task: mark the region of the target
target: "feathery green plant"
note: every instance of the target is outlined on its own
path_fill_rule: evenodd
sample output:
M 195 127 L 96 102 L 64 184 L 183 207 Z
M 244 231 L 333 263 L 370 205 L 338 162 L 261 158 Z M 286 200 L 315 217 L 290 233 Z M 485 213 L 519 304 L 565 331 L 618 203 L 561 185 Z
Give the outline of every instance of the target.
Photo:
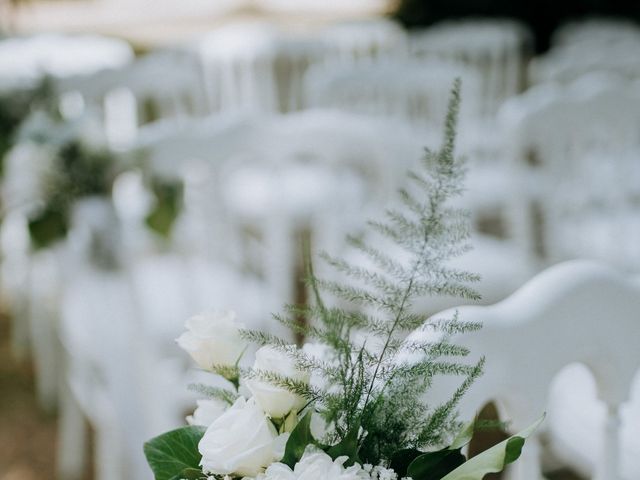
M 324 385 L 309 385 L 266 372 L 249 372 L 249 374 L 304 396 L 335 430 L 325 441 L 334 444 L 356 436 L 358 443 L 359 460 L 373 464 L 389 463 L 395 451 L 410 448 L 432 448 L 445 445 L 460 426 L 456 417 L 456 405 L 472 383 L 482 373 L 483 361 L 467 365 L 462 359 L 469 353 L 465 348 L 450 342 L 453 334 L 480 329 L 480 324 L 463 322 L 456 317 L 437 321 L 411 307 L 416 299 L 428 295 L 445 295 L 477 300 L 480 296 L 469 286 L 479 276 L 450 267 L 448 260 L 468 251 L 467 213 L 449 205 L 450 199 L 461 193 L 464 170 L 463 161 L 454 154 L 459 103 L 460 81 L 455 81 L 445 122 L 444 142 L 438 151 L 426 150 L 419 169 L 408 173 L 409 185 L 398 192 L 403 208 L 386 210 L 384 220 L 368 222 L 367 233 L 388 244 L 381 248 L 362 238 L 348 237 L 349 244 L 370 259 L 371 267 L 362 267 L 324 253 L 321 257 L 347 280 L 340 281 L 316 277 L 309 261 L 308 281 L 313 294 L 313 306 L 288 306 L 286 315 L 275 316 L 281 322 L 328 348 L 328 357 L 321 360 L 272 335 L 253 331 L 243 332 L 248 339 L 261 344 L 267 344 L 286 352 L 295 359 L 299 367 L 310 371 L 324 380 Z M 460 386 L 450 399 L 442 405 L 429 405 L 427 391 L 437 375 L 460 375 L 463 379 Z M 438 333 L 431 341 L 405 341 L 407 333 L 420 328 L 431 329 Z M 340 307 L 328 305 L 322 294 L 327 294 L 342 302 Z

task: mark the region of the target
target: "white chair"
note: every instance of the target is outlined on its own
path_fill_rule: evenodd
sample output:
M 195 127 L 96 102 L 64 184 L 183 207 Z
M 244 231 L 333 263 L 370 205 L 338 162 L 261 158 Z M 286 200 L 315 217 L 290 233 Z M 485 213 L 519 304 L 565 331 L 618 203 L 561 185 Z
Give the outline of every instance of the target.
M 631 227 L 630 234 L 634 238 L 636 186 L 640 178 L 638 167 L 640 148 L 637 133 L 640 126 L 640 106 L 636 87 L 620 78 L 600 74 L 586 77 L 567 87 L 556 85 L 541 85 L 508 102 L 501 112 L 501 120 L 505 126 L 509 141 L 506 154 L 518 167 L 521 177 L 516 179 L 521 193 L 514 199 L 511 217 L 515 232 L 522 235 L 519 241 L 546 261 L 551 262 L 587 255 L 614 262 L 622 268 L 639 268 L 628 262 L 637 256 L 631 244 L 621 253 L 624 242 L 612 241 L 618 229 L 614 226 L 627 224 Z M 606 223 L 598 220 L 609 216 L 608 234 L 608 255 L 601 241 Z M 588 243 L 592 242 L 592 252 L 586 252 Z M 622 211 L 631 214 L 622 218 Z M 572 233 L 571 225 L 578 227 Z
M 640 69 L 638 65 L 638 49 L 640 45 L 640 36 L 636 37 L 623 38 L 615 42 L 607 42 L 605 38 L 599 43 L 595 40 L 585 42 L 571 43 L 554 48 L 544 55 L 533 59 L 529 67 L 529 75 L 532 84 L 555 82 L 569 84 L 583 76 L 595 72 L 607 72 L 623 76 L 632 80 L 640 78 Z
M 402 124 L 335 111 L 311 110 L 293 114 L 204 121 L 168 135 L 159 134 L 142 142 L 150 149 L 150 159 L 160 170 L 178 169 L 184 172 L 187 200 L 184 216 L 176 233 L 182 239 L 206 239 L 206 244 L 191 244 L 185 251 L 198 251 L 206 258 L 219 259 L 233 270 L 250 273 L 264 279 L 271 293 L 271 310 L 279 310 L 283 304 L 295 300 L 298 285 L 296 269 L 300 266 L 299 236 L 310 234 L 315 249 L 326 248 L 333 251 L 341 245 L 346 226 L 360 223 L 363 209 L 390 196 L 397 185 L 397 179 L 422 146 Z M 266 328 L 277 328 L 272 321 Z
M 127 65 L 89 75 L 81 75 L 59 81 L 56 86 L 61 99 L 61 111 L 71 117 L 77 116 L 84 111 L 97 112 L 101 117 L 109 145 L 120 149 L 129 147 L 134 140 L 139 126 L 161 119 L 166 119 L 178 124 L 190 117 L 202 116 L 208 112 L 199 62 L 186 51 L 174 50 L 165 50 L 150 53 Z
M 214 31 L 200 38 L 192 47 L 201 60 L 210 112 L 248 111 L 262 113 L 284 112 L 298 110 L 304 103 L 302 96 L 302 76 L 307 67 L 322 58 L 323 46 L 312 38 L 297 37 L 283 32 L 271 25 L 260 23 L 241 23 L 227 26 Z
M 186 389 L 187 357 L 176 347 L 174 339 L 182 332 L 185 319 L 198 312 L 218 308 L 235 308 L 247 328 L 260 328 L 263 319 L 268 318 L 267 297 L 261 285 L 206 258 L 190 257 L 172 252 L 142 251 L 121 242 L 120 228 L 114 208 L 105 201 L 91 205 L 89 221 L 77 222 L 68 242 L 74 246 L 75 265 L 66 265 L 73 273 L 61 286 L 61 297 L 53 305 L 60 305 L 60 334 L 63 346 L 64 366 L 60 395 L 60 408 L 58 470 L 60 478 L 79 478 L 86 459 L 83 455 L 85 444 L 84 418 L 88 419 L 95 432 L 95 467 L 97 478 L 106 480 L 144 478 L 150 475 L 140 445 L 149 438 L 181 425 L 196 396 Z
M 564 24 L 557 28 L 553 33 L 551 40 L 551 45 L 560 47 L 574 44 L 585 43 L 590 43 L 594 45 L 606 43 L 607 44 L 615 43 L 632 39 L 640 40 L 640 28 L 635 22 L 619 18 L 615 19 L 602 17 L 601 19 L 596 17 L 587 19 L 571 21 Z
M 524 26 L 514 21 L 480 19 L 443 22 L 416 33 L 410 39 L 410 47 L 411 55 L 418 58 L 436 58 L 460 61 L 477 70 L 482 78 L 481 94 L 483 102 L 481 106 L 483 115 L 489 118 L 493 117 L 504 100 L 522 91 L 525 84 L 525 65 L 531 53 L 531 41 L 530 34 Z
M 305 87 L 309 104 L 312 108 L 333 108 L 376 117 L 389 117 L 405 122 L 414 127 L 426 142 L 439 138 L 442 122 L 445 117 L 449 93 L 456 77 L 463 79 L 462 96 L 461 129 L 469 130 L 477 124 L 480 118 L 479 104 L 480 100 L 480 79 L 477 72 L 458 63 L 437 61 L 420 62 L 413 60 L 383 59 L 370 64 L 352 65 L 330 64 L 317 66 L 308 71 L 305 77 Z
M 470 362 L 486 356 L 485 372 L 462 400 L 460 407 L 462 417 L 469 418 L 488 401 L 496 401 L 502 419 L 510 421 L 515 432 L 548 409 L 549 415 L 539 435 L 528 440 L 523 457 L 516 465 L 511 477 L 520 480 L 540 480 L 542 464 L 545 460 L 539 439 L 546 437 L 551 443 L 554 456 L 583 472 L 587 471 L 597 480 L 637 479 L 640 467 L 637 461 L 640 445 L 632 432 L 637 429 L 638 405 L 637 386 L 632 394 L 632 383 L 640 368 L 640 353 L 636 346 L 640 330 L 637 313 L 640 306 L 640 282 L 602 265 L 583 261 L 574 261 L 557 265 L 538 275 L 507 299 L 493 305 L 460 307 L 437 314 L 432 318 L 445 319 L 457 314 L 460 321 L 483 323 L 482 331 L 454 336 L 452 340 L 471 349 Z M 580 369 L 573 367 L 565 370 L 550 395 L 551 384 L 562 369 L 579 362 L 591 373 L 597 396 L 588 393 L 593 387 Z M 432 388 L 435 401 L 455 388 L 453 380 L 444 378 Z M 429 334 L 421 330 L 408 338 L 429 338 Z M 632 401 L 621 420 L 620 413 L 627 401 Z
M 133 50 L 126 42 L 117 39 L 94 35 L 39 34 L 31 36 L 9 38 L 0 42 L 0 88 L 22 88 L 26 85 L 36 86 L 45 75 L 58 79 L 89 74 L 105 69 L 121 67 L 133 59 Z
M 442 126 L 446 113 L 449 96 L 455 77 L 462 80 L 461 95 L 462 99 L 459 125 L 458 150 L 469 159 L 469 166 L 467 203 L 479 218 L 504 216 L 504 212 L 500 212 L 513 196 L 513 187 L 510 176 L 510 166 L 503 160 L 501 130 L 481 115 L 482 91 L 481 77 L 476 70 L 463 64 L 438 60 L 390 60 L 386 59 L 371 64 L 351 65 L 330 64 L 316 66 L 308 71 L 305 77 L 306 95 L 312 108 L 332 108 L 369 116 L 392 118 L 406 123 L 413 128 L 416 136 L 424 145 L 434 145 L 440 141 Z
M 636 79 L 640 74 L 637 51 L 640 40 L 640 28 L 633 22 L 621 19 L 592 18 L 590 19 L 570 22 L 558 28 L 554 33 L 551 40 L 552 50 L 541 56 L 533 59 L 529 66 L 529 76 L 533 84 L 549 82 L 571 83 L 582 76 L 594 71 L 606 71 Z
M 340 64 L 344 65 L 369 64 L 388 59 L 406 58 L 408 52 L 407 47 L 407 35 L 403 28 L 397 23 L 388 19 L 380 18 L 375 18 L 358 21 L 344 21 L 333 24 L 321 30 L 318 35 L 325 48 L 325 55 L 324 62 L 328 64 Z

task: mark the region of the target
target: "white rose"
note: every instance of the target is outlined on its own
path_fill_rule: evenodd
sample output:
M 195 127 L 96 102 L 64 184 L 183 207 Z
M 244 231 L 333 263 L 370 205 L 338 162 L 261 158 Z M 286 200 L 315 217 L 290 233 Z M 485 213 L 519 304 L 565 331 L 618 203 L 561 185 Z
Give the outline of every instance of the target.
M 205 400 L 197 400 L 197 407 L 192 415 L 191 415 L 186 418 L 188 425 L 195 425 L 207 427 L 227 410 L 228 404 L 221 400 L 215 399 L 207 399 Z
M 202 456 L 201 465 L 207 474 L 233 474 L 239 476 L 256 476 L 272 463 L 280 460 L 284 452 L 283 446 L 286 442 L 288 435 L 278 436 L 276 429 L 253 399 L 247 401 L 241 397 L 225 412 L 210 425 L 199 443 L 199 451 Z
M 243 326 L 235 321 L 235 311 L 216 311 L 214 312 L 197 315 L 188 319 L 185 325 L 187 329 L 177 340 L 178 345 L 189 353 L 198 366 L 209 371 L 214 365 L 235 365 L 246 348 L 246 344 L 240 336 L 239 330 Z
M 370 480 L 371 476 L 358 464 L 345 468 L 343 464 L 347 461 L 347 457 L 339 457 L 335 461 L 327 454 L 323 451 L 310 445 L 305 451 L 301 459 L 294 467 L 293 471 L 287 466 L 281 463 L 274 463 L 266 470 L 265 474 L 258 477 L 259 480 Z
M 284 388 L 276 386 L 268 382 L 253 378 L 246 381 L 246 385 L 265 413 L 273 418 L 283 418 L 293 410 L 300 410 L 306 403 L 305 399 Z M 295 362 L 286 353 L 269 346 L 264 346 L 257 351 L 253 369 L 261 371 L 272 372 L 281 376 L 305 383 L 309 383 L 309 373 L 296 368 Z

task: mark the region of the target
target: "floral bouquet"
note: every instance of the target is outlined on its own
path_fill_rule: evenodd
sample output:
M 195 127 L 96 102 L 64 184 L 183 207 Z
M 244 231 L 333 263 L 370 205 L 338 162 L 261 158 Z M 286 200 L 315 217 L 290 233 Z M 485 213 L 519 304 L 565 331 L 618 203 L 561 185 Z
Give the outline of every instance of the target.
M 480 480 L 489 472 L 497 472 L 518 458 L 525 440 L 542 420 L 469 460 L 462 452 L 474 434 L 475 424 L 458 422 L 456 408 L 459 400 L 481 374 L 484 361 L 469 365 L 462 360 L 470 352 L 453 341 L 456 334 L 477 330 L 481 326 L 454 318 L 436 320 L 411 308 L 413 299 L 426 295 L 455 295 L 473 300 L 478 294 L 467 285 L 478 276 L 447 266 L 447 260 L 466 251 L 467 230 L 465 213 L 449 206 L 447 201 L 461 191 L 462 162 L 453 156 L 460 87 L 456 81 L 447 114 L 443 147 L 437 151 L 426 151 L 420 170 L 409 172 L 410 186 L 400 191 L 401 208 L 387 210 L 385 220 L 368 222 L 369 233 L 379 240 L 375 245 L 362 237 L 349 237 L 349 243 L 369 260 L 367 268 L 324 254 L 323 258 L 346 280 L 329 280 L 315 276 L 309 260 L 308 281 L 314 300 L 307 306 L 289 306 L 286 314 L 275 318 L 312 342 L 300 347 L 267 333 L 243 329 L 232 312 L 222 311 L 192 317 L 178 342 L 201 368 L 217 376 L 220 386 L 196 384 L 193 388 L 207 397 L 187 420 L 190 425 L 167 433 L 146 442 L 144 452 L 157 480 L 203 479 L 308 480 Z M 429 400 L 429 389 L 437 375 L 460 375 L 460 385 L 449 399 L 438 405 Z M 249 342 L 260 344 L 252 368 L 240 366 Z M 406 335 L 415 330 L 429 333 L 419 337 Z

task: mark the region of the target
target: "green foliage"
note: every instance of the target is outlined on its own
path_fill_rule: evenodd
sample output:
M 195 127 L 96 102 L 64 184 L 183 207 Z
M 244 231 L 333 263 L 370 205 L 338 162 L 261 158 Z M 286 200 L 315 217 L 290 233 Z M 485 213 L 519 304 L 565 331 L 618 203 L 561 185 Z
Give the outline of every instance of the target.
M 321 448 L 324 448 L 314 438 L 311 433 L 310 426 L 312 412 L 308 411 L 300 420 L 291 433 L 285 447 L 285 452 L 281 462 L 292 468 L 302 457 L 307 446 L 310 445 L 315 445 Z
M 459 321 L 457 317 L 435 320 L 413 308 L 415 299 L 426 296 L 445 295 L 474 300 L 480 297 L 468 284 L 478 280 L 478 275 L 450 267 L 448 261 L 468 250 L 467 213 L 449 205 L 451 199 L 461 193 L 464 170 L 462 160 L 454 156 L 460 85 L 456 80 L 451 96 L 442 146 L 437 152 L 427 149 L 418 170 L 408 172 L 408 187 L 399 191 L 400 208 L 387 210 L 382 220 L 369 222 L 366 237 L 348 237 L 349 244 L 368 258 L 370 266 L 360 266 L 324 253 L 322 257 L 345 280 L 316 277 L 309 260 L 308 280 L 314 299 L 312 306 L 290 306 L 287 314 L 275 318 L 306 337 L 328 347 L 329 358 L 319 360 L 270 335 L 257 332 L 244 332 L 248 339 L 280 349 L 290 355 L 300 367 L 318 374 L 327 382 L 324 387 L 304 390 L 288 385 L 284 378 L 272 378 L 265 372 L 256 373 L 263 379 L 304 396 L 335 430 L 326 440 L 330 443 L 355 445 L 356 453 L 362 461 L 376 465 L 390 463 L 395 452 L 405 449 L 433 449 L 447 444 L 460 425 L 456 417 L 456 405 L 472 383 L 482 372 L 483 360 L 470 365 L 463 362 L 468 350 L 451 342 L 452 335 L 478 329 L 481 325 Z M 462 377 L 461 385 L 449 400 L 440 406 L 428 403 L 428 390 L 437 375 L 456 375 Z M 406 334 L 419 328 L 430 329 L 436 333 L 430 341 L 405 341 Z M 330 306 L 325 297 L 339 300 L 340 307 Z M 367 340 L 356 342 L 357 334 L 363 332 Z M 456 455 L 447 453 L 447 466 L 454 465 L 450 460 Z
M 151 189 L 155 198 L 154 206 L 147 216 L 145 220 L 148 227 L 166 239 L 171 235 L 172 228 L 181 210 L 183 192 L 183 188 L 181 182 L 154 178 L 151 182 Z
M 13 145 L 19 132 L 21 125 L 35 107 L 45 105 L 51 101 L 52 95 L 52 86 L 50 78 L 45 78 L 41 83 L 34 88 L 30 87 L 10 90 L 5 92 L 0 92 L 0 178 L 3 173 L 4 159 L 5 155 Z
M 115 176 L 113 155 L 106 150 L 89 147 L 77 139 L 70 139 L 57 146 L 53 153 L 54 157 L 54 163 L 45 180 L 45 187 L 44 204 L 41 209 L 34 212 L 29 220 L 29 230 L 34 248 L 44 248 L 65 237 L 68 230 L 72 205 L 79 198 L 96 195 L 103 196 L 109 195 L 112 183 Z
M 214 387 L 204 384 L 199 383 L 189 384 L 188 389 L 211 399 L 215 399 L 220 400 L 228 404 L 228 405 L 232 405 L 238 397 L 238 393 L 233 391 L 217 387 Z
M 191 468 L 187 468 L 177 475 L 170 480 L 206 480 L 207 476 L 199 469 Z
M 68 221 L 68 216 L 67 212 L 58 210 L 55 205 L 48 205 L 30 218 L 28 224 L 29 233 L 35 250 L 48 247 L 60 239 L 65 237 L 69 228 Z
M 412 461 L 407 468 L 407 472 L 408 476 L 415 480 L 425 479 L 432 480 L 439 480 L 447 474 L 464 463 L 467 458 L 461 453 L 460 449 L 452 449 L 446 448 L 433 452 L 423 453 Z
M 154 474 L 156 480 L 165 480 L 202 478 L 202 473 L 199 465 L 201 458 L 198 449 L 198 444 L 205 431 L 204 427 L 188 426 L 165 433 L 146 442 L 144 446 L 144 454 Z M 201 477 L 195 476 L 199 473 Z
M 541 418 L 525 429 L 491 448 L 472 458 L 442 478 L 442 480 L 482 480 L 489 473 L 496 473 L 501 471 L 509 464 L 518 459 L 526 439 L 533 434 L 544 420 L 544 415 Z M 426 478 L 422 479 L 418 478 L 414 478 L 414 480 L 431 480 Z

